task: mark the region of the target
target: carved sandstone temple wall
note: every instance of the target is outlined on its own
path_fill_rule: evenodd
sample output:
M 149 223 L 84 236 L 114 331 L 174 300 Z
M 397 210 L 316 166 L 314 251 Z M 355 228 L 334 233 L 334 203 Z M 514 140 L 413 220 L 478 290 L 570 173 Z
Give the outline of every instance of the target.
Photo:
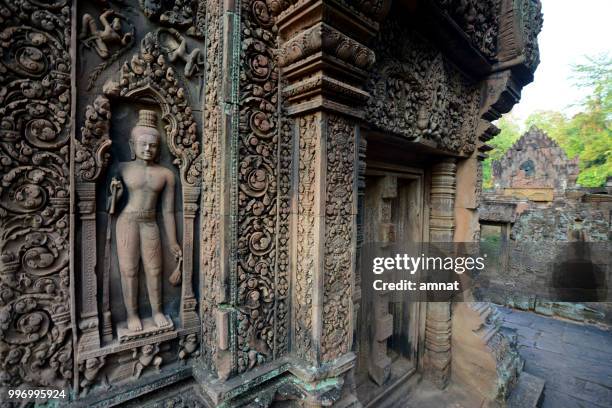
M 69 390 L 66 402 L 73 406 L 158 406 L 268 406 L 277 404 L 311 406 L 378 404 L 393 391 L 389 388 L 363 392 L 368 371 L 357 361 L 375 347 L 362 326 L 361 276 L 356 272 L 364 236 L 364 196 L 382 174 L 400 190 L 416 179 L 420 209 L 419 240 L 444 242 L 477 240 L 481 168 L 489 139 L 499 131 L 490 123 L 512 108 L 539 63 L 537 38 L 542 19 L 538 0 L 378 0 L 374 1 L 306 0 L 183 1 L 129 0 L 72 1 L 1 0 L 0 13 L 0 388 L 53 387 Z M 402 378 L 424 375 L 442 389 L 454 380 L 491 402 L 503 404 L 516 382 L 519 366 L 508 341 L 494 326 L 474 331 L 490 311 L 482 306 L 439 302 L 412 309 L 410 368 Z M 171 322 L 165 323 L 149 307 L 155 294 L 148 283 L 161 280 L 161 310 Z M 147 125 L 153 130 L 133 130 L 143 109 L 160 119 Z M 127 318 L 124 302 L 134 302 L 142 328 Z M 468 380 L 482 358 L 488 363 L 479 383 Z M 378 344 L 395 335 L 391 323 L 377 331 Z M 129 279 L 137 277 L 138 295 L 124 298 Z M 133 231 L 138 246 L 117 231 Z M 126 177 L 126 168 L 139 170 L 143 177 Z M 376 380 L 389 385 L 387 369 Z M 171 244 L 175 229 L 180 252 Z M 383 196 L 388 204 L 402 195 Z

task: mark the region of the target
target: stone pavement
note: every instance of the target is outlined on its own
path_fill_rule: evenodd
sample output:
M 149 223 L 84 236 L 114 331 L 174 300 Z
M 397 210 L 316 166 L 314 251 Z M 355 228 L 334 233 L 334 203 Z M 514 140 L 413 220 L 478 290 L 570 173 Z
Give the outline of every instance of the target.
M 519 347 L 519 351 L 525 362 L 524 371 L 546 380 L 542 408 L 597 408 L 612 407 L 612 333 L 595 327 L 546 317 L 529 312 L 500 308 L 504 321 L 504 325 L 517 330 Z

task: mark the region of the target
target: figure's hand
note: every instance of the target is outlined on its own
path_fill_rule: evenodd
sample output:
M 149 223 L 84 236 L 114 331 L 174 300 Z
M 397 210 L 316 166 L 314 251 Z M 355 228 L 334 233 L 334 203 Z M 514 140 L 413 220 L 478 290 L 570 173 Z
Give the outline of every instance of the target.
M 175 243 L 170 245 L 170 251 L 176 259 L 178 259 L 182 257 L 182 251 L 180 245 L 177 243 Z
M 109 189 L 110 191 L 110 196 L 108 202 L 108 206 L 107 208 L 110 214 L 115 214 L 115 206 L 118 200 L 123 193 L 123 187 L 122 183 L 118 179 L 113 177 L 110 183 Z
M 123 193 L 123 185 L 121 181 L 114 177 L 113 177 L 110 184 L 110 189 L 111 195 L 116 195 L 117 198 L 120 198 Z
M 177 256 L 177 264 L 175 269 L 169 278 L 169 282 L 174 286 L 178 286 L 181 282 L 182 272 L 182 257 L 180 247 L 177 245 L 179 244 L 175 244 L 171 246 L 171 250 L 174 254 L 174 249 L 178 250 L 179 256 Z

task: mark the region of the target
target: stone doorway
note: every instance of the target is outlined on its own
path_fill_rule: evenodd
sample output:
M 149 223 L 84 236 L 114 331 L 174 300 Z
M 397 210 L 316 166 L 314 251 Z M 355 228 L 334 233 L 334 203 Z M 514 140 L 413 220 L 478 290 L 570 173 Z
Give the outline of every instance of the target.
M 358 330 L 359 348 L 359 358 L 356 375 L 357 394 L 364 406 L 376 406 L 378 400 L 409 383 L 409 379 L 416 373 L 419 361 L 425 310 L 421 303 L 401 292 L 386 292 L 374 291 L 368 277 L 361 275 L 362 287 Z M 389 252 L 389 256 L 405 244 L 412 250 L 417 250 L 428 237 L 428 179 L 425 169 L 391 165 L 375 162 L 368 162 L 365 180 L 362 226 L 364 251 Z M 362 274 L 371 273 L 365 264 L 360 270 Z M 393 280 L 410 278 L 397 275 Z

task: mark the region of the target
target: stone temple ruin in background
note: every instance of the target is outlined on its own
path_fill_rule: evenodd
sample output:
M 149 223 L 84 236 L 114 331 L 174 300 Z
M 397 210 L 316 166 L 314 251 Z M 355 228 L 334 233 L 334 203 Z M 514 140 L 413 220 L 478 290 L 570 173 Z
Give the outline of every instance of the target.
M 578 157 L 569 159 L 561 147 L 538 128 L 532 127 L 514 143 L 501 159 L 492 163 L 492 175 L 494 182 L 494 193 L 503 196 L 517 198 L 523 198 L 536 202 L 552 202 L 555 196 L 559 197 L 564 195 L 566 190 L 575 190 L 579 169 Z
M 602 245 L 612 240 L 612 185 L 609 178 L 607 188 L 583 188 L 576 184 L 579 171 L 578 158 L 569 159 L 562 148 L 538 128 L 532 127 L 509 149 L 501 159 L 492 163 L 493 190 L 484 192 L 479 212 L 482 241 L 501 239 L 507 243 L 549 246 L 560 245 L 559 250 L 570 247 L 575 242 L 603 243 L 593 256 L 605 266 L 609 261 L 609 246 Z M 600 302 L 611 297 L 604 293 L 592 302 L 576 303 L 549 301 L 547 294 L 538 292 L 537 287 L 553 287 L 554 267 L 546 267 L 554 264 L 555 254 L 541 250 L 541 255 L 533 265 L 518 265 L 518 256 L 509 251 L 506 255 L 506 266 L 502 280 L 511 280 L 515 285 L 511 291 L 498 285 L 502 282 L 493 280 L 486 296 L 487 300 L 549 315 L 556 315 L 574 320 L 612 323 L 612 304 Z M 606 274 L 602 272 L 590 278 L 594 282 L 581 282 L 604 288 L 611 286 L 611 282 L 607 282 Z

